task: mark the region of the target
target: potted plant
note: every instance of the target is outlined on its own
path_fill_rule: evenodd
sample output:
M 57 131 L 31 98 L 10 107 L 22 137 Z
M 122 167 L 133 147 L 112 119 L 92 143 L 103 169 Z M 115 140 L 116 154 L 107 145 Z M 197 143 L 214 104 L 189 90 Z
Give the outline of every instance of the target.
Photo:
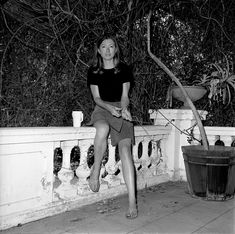
M 174 98 L 184 103 L 183 104 L 181 107 L 181 109 L 190 109 L 190 107 L 183 93 L 182 92 L 180 87 L 175 85 L 170 85 L 170 87 L 168 89 L 166 101 L 169 103 L 169 107 L 173 106 L 172 105 L 172 98 Z M 207 93 L 207 89 L 201 85 L 183 85 L 183 87 L 189 96 L 192 102 L 198 101 L 199 100 Z
M 172 72 L 177 76 L 190 98 L 192 102 L 194 102 L 201 99 L 207 92 L 207 88 L 203 86 L 198 82 L 195 82 L 195 80 L 198 80 L 196 74 L 200 68 L 204 66 L 204 63 L 190 59 L 186 61 L 181 61 L 179 58 L 179 61 L 174 63 Z M 187 101 L 180 88 L 175 82 L 171 82 L 168 89 L 167 96 L 166 100 L 169 107 L 172 107 L 172 102 L 173 98 L 178 100 L 179 101 L 183 102 L 183 106 L 179 107 L 182 109 L 190 109 L 190 106 L 189 106 Z
M 222 103 L 228 105 L 231 101 L 232 93 L 235 92 L 235 76 L 233 64 L 232 60 L 227 55 L 223 54 L 223 59 L 207 65 L 205 67 L 206 72 L 199 77 L 199 78 L 192 82 L 192 85 L 183 85 L 188 94 L 193 102 L 194 102 L 200 99 L 208 92 L 209 103 L 222 101 Z M 171 107 L 172 101 L 172 97 L 178 100 L 183 102 L 185 104 L 180 108 L 186 109 L 190 108 L 181 90 L 178 86 L 172 85 L 168 89 L 167 99 Z
M 224 59 L 210 64 L 209 63 L 206 74 L 203 74 L 200 79 L 196 80 L 194 84 L 199 85 L 205 87 L 209 92 L 208 96 L 210 103 L 213 101 L 219 102 L 217 101 L 222 100 L 223 104 L 224 104 L 228 105 L 231 101 L 231 97 L 233 92 L 235 92 L 235 76 L 233 64 L 231 59 L 228 58 L 228 56 L 224 55 Z
M 147 36 L 148 44 L 147 46 L 149 55 L 170 77 L 179 87 L 193 113 L 197 123 L 200 133 L 202 141 L 202 145 L 194 145 L 182 146 L 183 155 L 185 164 L 186 173 L 189 189 L 189 193 L 194 196 L 209 200 L 225 200 L 234 196 L 235 190 L 235 148 L 226 146 L 212 146 L 208 144 L 206 133 L 198 112 L 188 94 L 179 80 L 151 51 L 150 46 L 150 26 L 151 10 L 148 17 L 147 26 Z

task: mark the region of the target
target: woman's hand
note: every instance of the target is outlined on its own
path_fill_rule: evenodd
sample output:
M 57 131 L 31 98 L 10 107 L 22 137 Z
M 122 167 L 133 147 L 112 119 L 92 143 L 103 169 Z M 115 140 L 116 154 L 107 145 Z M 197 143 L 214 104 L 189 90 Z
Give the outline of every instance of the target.
M 110 106 L 109 104 L 108 109 L 112 115 L 118 118 L 122 116 L 121 112 L 122 110 L 122 108 L 111 105 Z
M 130 121 L 132 121 L 132 118 L 130 113 L 127 108 L 123 108 L 121 112 L 121 115 L 123 119 Z

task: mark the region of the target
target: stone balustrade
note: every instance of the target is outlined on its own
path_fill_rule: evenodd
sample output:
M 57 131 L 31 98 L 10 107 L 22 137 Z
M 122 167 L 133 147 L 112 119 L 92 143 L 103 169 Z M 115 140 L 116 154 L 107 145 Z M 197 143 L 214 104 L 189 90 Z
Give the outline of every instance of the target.
M 166 143 L 168 146 L 166 154 L 168 159 L 167 164 L 169 171 L 172 171 L 172 177 L 176 180 L 186 180 L 186 175 L 183 157 L 181 149 L 182 146 L 192 144 L 199 144 L 201 139 L 199 130 L 196 125 L 196 121 L 193 114 L 191 110 L 187 109 L 161 109 L 159 110 L 149 110 L 150 117 L 153 121 L 153 124 L 157 126 L 172 126 L 172 129 Z M 205 127 L 205 129 L 208 139 L 210 145 L 221 144 L 221 140 L 226 146 L 235 146 L 235 128 L 231 127 Z M 198 112 L 202 120 L 206 119 L 207 112 L 203 110 L 199 110 Z M 195 139 L 192 139 L 191 134 L 192 134 Z
M 209 143 L 209 145 L 222 144 L 223 144 L 226 146 L 235 146 L 235 128 L 231 127 L 205 127 L 205 129 Z M 200 139 L 200 135 L 199 130 L 198 128 L 195 128 L 194 134 L 195 138 Z
M 87 180 L 92 166 L 91 162 L 95 129 L 91 127 L 37 127 L 35 128 L 1 128 L 0 137 L 0 230 L 63 212 L 104 199 L 126 193 L 126 187 L 123 180 L 121 163 L 117 148 L 112 146 L 108 139 L 108 148 L 102 164 L 100 181 L 101 182 L 100 190 L 97 194 L 90 191 Z M 189 133 L 193 133 L 194 137 L 200 140 L 200 135 L 198 129 L 195 125 L 195 120 L 191 110 L 161 109 L 163 110 L 149 110 L 150 116 L 154 124 L 150 126 L 135 126 L 135 144 L 132 149 L 133 158 L 136 170 L 137 180 L 137 188 L 140 189 L 171 180 L 186 180 L 186 176 L 181 146 L 191 144 L 198 144 L 198 141 L 189 141 Z M 212 145 L 221 140 L 226 146 L 235 145 L 235 128 L 219 127 L 205 127 L 209 142 Z M 55 157 L 60 149 L 62 162 L 59 170 L 55 172 Z M 76 167 L 71 166 L 71 159 L 74 155 L 76 148 Z M 206 111 L 199 111 L 202 118 L 206 118 Z
M 90 173 L 90 168 L 88 162 L 89 151 L 93 144 L 95 133 L 95 129 L 91 127 L 43 127 L 39 128 L 2 128 L 0 134 L 0 228 L 3 229 L 13 226 L 56 214 L 87 204 L 103 199 L 126 193 L 126 187 L 123 180 L 121 165 L 116 148 L 111 145 L 109 139 L 108 148 L 108 158 L 101 168 L 101 185 L 99 193 L 94 193 L 89 189 L 87 178 Z M 171 129 L 170 127 L 166 128 L 162 126 L 140 126 L 135 128 L 135 135 L 136 143 L 133 147 L 132 151 L 137 174 L 137 185 L 139 189 L 166 181 L 171 179 L 168 173 L 166 157 L 166 141 Z M 53 173 L 54 169 L 54 157 L 56 149 L 61 149 L 62 153 L 62 163 L 61 168 L 57 173 Z M 79 154 L 78 164 L 77 168 L 71 168 L 71 154 L 75 146 L 78 148 Z

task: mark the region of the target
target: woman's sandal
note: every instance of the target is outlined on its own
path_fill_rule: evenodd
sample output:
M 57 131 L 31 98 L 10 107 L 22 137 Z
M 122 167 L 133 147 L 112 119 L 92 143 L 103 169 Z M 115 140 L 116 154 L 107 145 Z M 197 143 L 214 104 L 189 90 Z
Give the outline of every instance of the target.
M 126 214 L 126 218 L 129 219 L 134 219 L 138 217 L 138 211 L 139 210 L 135 209 L 131 211 L 129 210 Z

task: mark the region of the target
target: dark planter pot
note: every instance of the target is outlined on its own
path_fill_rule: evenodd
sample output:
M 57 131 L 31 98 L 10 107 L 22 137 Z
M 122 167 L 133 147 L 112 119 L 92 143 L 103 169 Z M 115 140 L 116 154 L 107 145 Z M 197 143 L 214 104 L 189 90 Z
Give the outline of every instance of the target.
M 192 146 L 182 146 L 185 167 L 189 190 L 190 194 L 195 197 L 199 197 L 208 200 L 216 200 L 220 201 L 230 199 L 234 197 L 235 189 L 235 147 L 221 146 L 209 146 L 209 150 L 205 150 L 202 145 L 194 145 Z

